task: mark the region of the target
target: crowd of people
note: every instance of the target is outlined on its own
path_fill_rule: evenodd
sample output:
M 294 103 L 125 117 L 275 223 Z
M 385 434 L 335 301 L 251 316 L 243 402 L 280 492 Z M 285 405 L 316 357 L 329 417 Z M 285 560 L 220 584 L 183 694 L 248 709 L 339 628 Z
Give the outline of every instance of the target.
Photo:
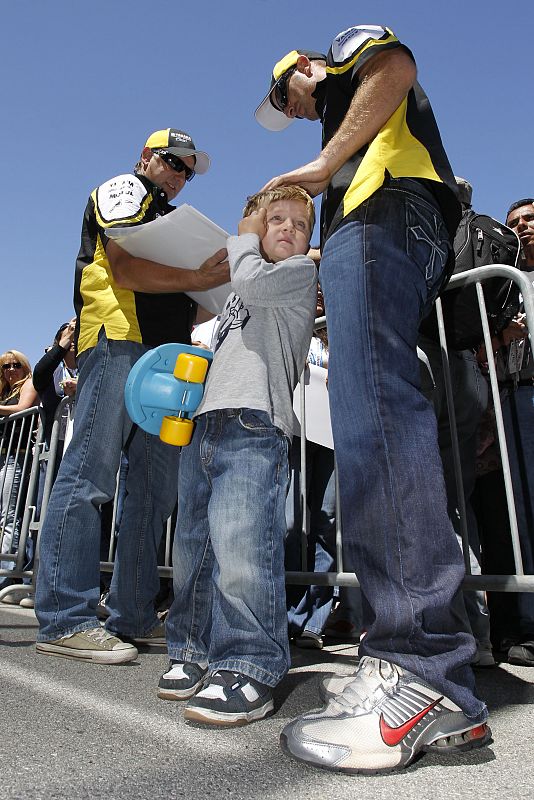
M 185 719 L 219 727 L 261 720 L 274 710 L 273 691 L 290 667 L 289 635 L 298 646 L 321 647 L 327 630 L 360 638 L 358 666 L 350 678 L 329 678 L 322 684 L 323 706 L 288 723 L 281 734 L 281 747 L 298 761 L 350 773 L 378 772 L 406 766 L 424 751 L 461 752 L 490 743 L 487 707 L 477 695 L 472 666 L 492 666 L 495 645 L 513 662 L 534 667 L 534 612 L 531 594 L 519 594 L 492 632 L 489 623 L 502 597 L 463 596 L 464 560 L 458 541 L 458 508 L 437 346 L 419 329 L 454 269 L 454 237 L 462 212 L 458 190 L 428 99 L 417 80 L 413 55 L 387 27 L 359 25 L 337 35 L 327 53 L 295 49 L 278 61 L 255 119 L 268 130 L 281 131 L 296 118 L 322 122 L 322 149 L 316 160 L 274 178 L 248 200 L 236 234 L 197 270 L 171 267 L 129 254 L 109 234 L 114 227 L 142 225 L 173 211 L 172 201 L 195 176 L 206 173 L 211 161 L 185 131 L 170 127 L 149 135 L 133 173 L 116 176 L 94 190 L 87 201 L 74 283 L 75 317 L 58 330 L 54 343 L 33 371 L 21 353 L 9 350 L 0 361 L 1 415 L 34 406 L 38 393 L 49 420 L 61 395 L 75 395 L 74 420 L 40 529 L 40 558 L 35 599 L 38 654 L 120 665 L 138 658 L 138 646 L 166 641 L 170 662 L 156 689 L 160 699 L 184 701 Z M 328 389 L 341 507 L 345 569 L 357 574 L 362 592 L 357 599 L 337 598 L 327 586 L 285 591 L 284 568 L 294 569 L 294 539 L 299 537 L 303 509 L 292 501 L 298 484 L 300 443 L 293 439 L 293 392 L 307 359 L 328 368 Z M 214 354 L 191 443 L 180 451 L 131 423 L 122 400 L 129 371 L 145 352 L 167 342 L 189 343 L 198 316 L 189 292 L 205 292 L 230 282 L 230 291 L 213 336 Z M 455 398 L 459 427 L 471 556 L 475 567 L 500 573 L 510 550 L 498 457 L 485 472 L 481 465 L 495 441 L 484 373 L 489 358 L 482 345 L 450 354 L 459 388 L 476 387 Z M 494 336 L 525 573 L 534 573 L 532 448 L 533 370 L 524 315 L 520 307 Z M 334 569 L 335 527 L 334 457 L 330 449 L 308 444 L 309 566 L 319 571 Z M 106 600 L 106 625 L 99 621 L 102 509 L 114 498 L 118 469 L 127 458 L 113 574 Z M 157 613 L 159 544 L 178 497 L 173 553 L 174 597 L 165 623 Z M 520 237 L 522 270 L 534 270 L 534 199 L 514 201 L 505 222 Z M 2 552 L 10 551 L 16 536 L 2 494 Z M 309 250 L 316 215 L 312 198 L 322 192 L 321 246 Z M 328 329 L 310 342 L 318 306 L 318 261 L 321 294 Z M 16 463 L 3 463 L 3 487 L 16 484 Z M 500 498 L 501 515 L 485 512 Z

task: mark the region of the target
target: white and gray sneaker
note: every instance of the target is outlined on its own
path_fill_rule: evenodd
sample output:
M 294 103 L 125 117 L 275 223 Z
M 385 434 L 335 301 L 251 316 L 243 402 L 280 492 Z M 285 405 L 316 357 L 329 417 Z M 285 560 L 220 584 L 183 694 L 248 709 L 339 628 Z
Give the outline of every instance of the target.
M 199 664 L 191 662 L 187 662 L 171 660 L 168 669 L 159 680 L 157 696 L 161 699 L 170 700 L 186 700 L 193 696 L 203 683 L 207 670 L 207 664 Z
M 491 740 L 491 732 L 483 717 L 474 724 L 472 719 L 467 718 L 459 707 L 419 677 L 387 661 L 364 656 L 355 674 L 349 678 L 336 679 L 344 683 L 327 683 L 327 703 L 323 709 L 310 712 L 289 723 L 281 733 L 281 747 L 291 756 L 314 766 L 352 774 L 385 772 L 408 766 L 418 755 L 430 750 L 444 752 L 460 752 L 483 746 Z M 330 694 L 334 687 L 342 690 L 336 695 Z
M 240 673 L 220 670 L 209 676 L 204 685 L 187 704 L 184 711 L 184 718 L 191 721 L 223 726 L 238 726 L 262 719 L 273 711 L 274 706 L 270 687 Z

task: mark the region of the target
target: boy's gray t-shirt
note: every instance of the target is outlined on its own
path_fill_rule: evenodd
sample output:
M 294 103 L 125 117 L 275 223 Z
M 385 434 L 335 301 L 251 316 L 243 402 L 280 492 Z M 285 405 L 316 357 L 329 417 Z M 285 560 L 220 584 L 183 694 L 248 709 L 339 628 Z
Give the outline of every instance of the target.
M 204 396 L 195 415 L 223 408 L 251 408 L 267 412 L 272 422 L 290 438 L 293 434 L 293 392 L 305 363 L 314 324 L 317 298 L 317 278 L 315 263 L 308 256 L 297 255 L 275 263 L 266 262 L 261 256 L 259 238 L 255 233 L 229 237 L 227 245 L 233 293 L 227 299 L 217 331 L 214 358 L 208 374 Z

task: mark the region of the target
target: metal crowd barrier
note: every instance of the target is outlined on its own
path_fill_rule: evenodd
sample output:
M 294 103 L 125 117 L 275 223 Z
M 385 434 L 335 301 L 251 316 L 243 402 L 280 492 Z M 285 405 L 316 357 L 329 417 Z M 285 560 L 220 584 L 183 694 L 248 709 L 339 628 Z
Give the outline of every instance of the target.
M 499 277 L 509 278 L 518 286 L 522 295 L 531 348 L 533 349 L 534 313 L 534 288 L 530 277 L 516 268 L 505 265 L 492 265 L 471 270 L 467 273 L 461 273 L 452 277 L 448 288 L 457 288 L 472 285 L 476 286 L 479 308 L 484 336 L 484 343 L 488 357 L 490 388 L 496 419 L 498 445 L 502 462 L 511 538 L 516 574 L 512 576 L 494 575 L 471 575 L 468 554 L 467 532 L 465 524 L 465 504 L 463 495 L 458 444 L 454 414 L 446 338 L 446 333 L 440 301 L 436 303 L 450 421 L 453 440 L 456 479 L 462 525 L 462 536 L 466 566 L 465 588 L 515 592 L 534 592 L 534 575 L 525 575 L 523 568 L 514 497 L 496 368 L 482 285 L 483 280 Z
M 479 308 L 488 360 L 491 393 L 496 415 L 498 443 L 503 466 L 508 512 L 516 574 L 508 576 L 502 575 L 471 575 L 464 495 L 447 347 L 446 332 L 440 298 L 436 302 L 438 324 L 452 441 L 464 557 L 466 570 L 463 588 L 467 590 L 478 589 L 491 591 L 520 592 L 534 592 L 534 575 L 525 575 L 523 569 L 509 462 L 496 369 L 482 286 L 484 281 L 497 277 L 509 278 L 518 286 L 523 298 L 527 325 L 530 332 L 534 331 L 534 289 L 530 278 L 524 273 L 513 267 L 498 264 L 479 268 L 452 276 L 446 291 L 472 285 L 476 286 Z M 354 573 L 345 572 L 343 568 L 342 539 L 342 526 L 337 477 L 336 473 L 336 570 L 328 573 L 319 573 L 304 571 L 286 573 L 286 582 L 299 585 L 345 586 L 358 587 L 359 583 Z M 307 487 L 306 483 L 305 440 L 301 439 L 301 512 L 306 508 Z M 308 533 L 305 521 L 306 515 L 302 512 L 302 565 L 306 564 L 306 541 Z M 305 430 L 304 382 L 301 377 L 301 426 Z M 326 322 L 323 318 L 316 321 L 323 327 Z M 529 333 L 529 338 L 532 347 L 532 333 Z
M 41 419 L 41 411 L 37 406 L 4 418 L 0 422 L 0 492 L 1 502 L 0 535 L 1 550 L 0 563 L 0 582 L 6 580 L 22 580 L 26 583 L 11 584 L 0 589 L 0 602 L 6 594 L 14 594 L 21 599 L 33 592 L 33 567 L 31 563 L 33 548 L 26 548 L 32 538 L 35 545 L 36 534 L 32 530 L 32 526 L 38 489 L 39 469 L 39 459 L 43 442 L 43 425 L 39 423 Z
M 482 287 L 483 281 L 496 277 L 507 277 L 517 284 L 522 295 L 529 330 L 534 330 L 534 290 L 530 279 L 521 271 L 505 265 L 495 265 L 480 268 L 453 276 L 447 289 L 451 289 L 476 284 L 477 293 L 488 359 L 491 391 L 496 415 L 498 440 L 503 467 L 509 518 L 516 573 L 508 576 L 470 573 L 465 512 L 458 442 L 456 431 L 445 327 L 439 299 L 436 304 L 455 463 L 455 468 L 466 568 L 464 588 L 512 592 L 534 592 L 534 575 L 525 575 L 523 570 L 512 486 L 499 391 Z M 70 398 L 64 398 L 56 412 L 49 449 L 44 448 L 43 425 L 39 426 L 37 432 L 32 432 L 40 411 L 35 408 L 6 418 L 0 425 L 2 450 L 6 446 L 6 455 L 12 454 L 22 460 L 23 472 L 28 474 L 27 487 L 13 498 L 17 514 L 23 513 L 16 551 L 1 556 L 2 561 L 14 562 L 14 570 L 0 569 L 0 578 L 7 575 L 17 579 L 30 579 L 31 586 L 11 586 L 0 591 L 0 600 L 5 593 L 16 591 L 23 595 L 33 590 L 34 570 L 25 567 L 25 545 L 29 536 L 35 540 L 38 554 L 38 537 L 60 455 L 59 437 L 61 416 L 66 403 L 71 402 Z M 308 531 L 306 520 L 306 443 L 303 435 L 301 439 L 301 473 L 300 496 L 302 527 L 301 538 L 303 571 L 286 572 L 286 583 L 301 585 L 359 586 L 356 576 L 344 570 L 343 561 L 342 524 L 336 473 L 336 570 L 328 573 L 306 572 L 306 550 Z M 160 577 L 172 578 L 171 560 L 173 529 L 170 518 L 167 523 L 163 547 L 162 563 L 159 567 Z M 112 517 L 108 558 L 100 564 L 102 572 L 112 573 L 116 543 L 115 529 L 119 480 L 118 474 Z M 36 505 L 40 466 L 43 461 L 48 463 L 39 510 Z M 306 413 L 303 375 L 301 378 L 301 429 L 306 430 Z M 34 420 L 27 427 L 25 437 L 22 428 L 18 437 L 13 435 L 17 418 Z M 316 320 L 316 329 L 325 326 L 325 317 Z M 5 523 L 0 531 L 4 535 Z

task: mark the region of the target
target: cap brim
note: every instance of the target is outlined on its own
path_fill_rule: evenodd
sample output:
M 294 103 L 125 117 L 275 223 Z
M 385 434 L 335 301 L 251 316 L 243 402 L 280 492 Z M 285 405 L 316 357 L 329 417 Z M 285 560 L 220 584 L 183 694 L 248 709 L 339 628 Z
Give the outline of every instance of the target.
M 273 131 L 281 131 L 288 127 L 294 120 L 294 118 L 288 118 L 285 114 L 274 107 L 270 99 L 271 93 L 275 87 L 273 86 L 255 111 L 255 117 L 258 123 L 268 130 Z
M 203 174 L 207 172 L 210 166 L 210 159 L 207 153 L 186 148 L 174 147 L 165 147 L 164 150 L 181 158 L 189 156 L 195 156 L 195 174 Z

